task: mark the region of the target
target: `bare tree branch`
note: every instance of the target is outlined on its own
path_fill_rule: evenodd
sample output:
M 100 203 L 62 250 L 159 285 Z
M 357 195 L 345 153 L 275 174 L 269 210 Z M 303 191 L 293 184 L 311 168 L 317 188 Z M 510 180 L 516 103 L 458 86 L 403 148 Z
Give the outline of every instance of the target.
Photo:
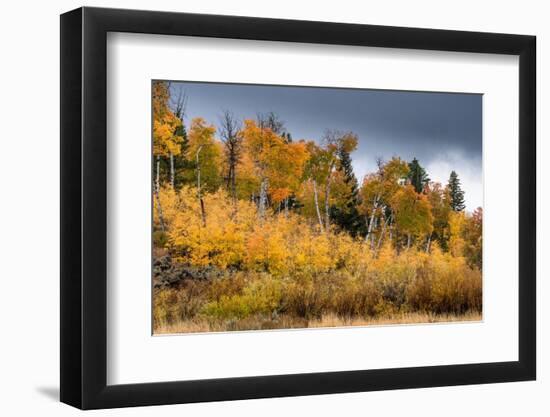
M 236 190 L 236 168 L 241 156 L 242 146 L 242 138 L 239 133 L 241 129 L 241 124 L 232 112 L 226 109 L 220 117 L 220 124 L 219 128 L 221 139 L 224 144 L 228 168 L 228 172 L 226 178 L 226 186 L 230 193 L 235 204 L 237 199 Z

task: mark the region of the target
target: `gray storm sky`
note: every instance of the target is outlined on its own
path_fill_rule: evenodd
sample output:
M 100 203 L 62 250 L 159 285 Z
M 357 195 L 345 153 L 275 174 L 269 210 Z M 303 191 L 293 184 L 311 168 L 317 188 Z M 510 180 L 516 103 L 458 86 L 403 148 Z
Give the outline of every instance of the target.
M 377 156 L 387 160 L 396 155 L 410 162 L 415 156 L 426 169 L 431 179 L 446 184 L 451 170 L 456 170 L 462 183 L 468 211 L 482 205 L 482 96 L 477 94 L 438 93 L 356 89 L 276 86 L 187 82 L 172 82 L 173 95 L 177 96 L 179 89 L 183 89 L 188 97 L 186 122 L 199 116 L 218 126 L 220 114 L 226 109 L 232 111 L 240 119 L 255 118 L 256 114 L 273 111 L 279 115 L 294 140 L 304 139 L 320 141 L 326 129 L 355 132 L 359 138 L 358 149 L 352 154 L 354 171 L 360 182 L 365 174 L 375 170 Z

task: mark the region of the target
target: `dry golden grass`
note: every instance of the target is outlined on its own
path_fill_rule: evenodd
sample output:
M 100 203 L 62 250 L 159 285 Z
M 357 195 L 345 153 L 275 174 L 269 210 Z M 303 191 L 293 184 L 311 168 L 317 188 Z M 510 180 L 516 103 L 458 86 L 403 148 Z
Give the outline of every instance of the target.
M 371 326 L 436 323 L 482 321 L 482 314 L 478 312 L 471 312 L 461 315 L 445 314 L 439 315 L 428 313 L 406 313 L 389 316 L 370 318 L 359 318 L 345 319 L 333 314 L 324 315 L 320 320 L 308 320 L 283 316 L 276 320 L 246 319 L 238 322 L 220 323 L 212 323 L 201 319 L 182 321 L 170 324 L 159 325 L 154 330 L 154 335 L 211 332 L 242 331 L 257 330 L 291 329 L 310 328 L 326 328 L 360 326 Z
M 311 321 L 308 326 L 309 328 L 328 327 L 359 326 L 371 326 L 409 324 L 417 324 L 440 323 L 451 322 L 474 321 L 482 321 L 482 314 L 478 312 L 472 312 L 462 315 L 445 314 L 439 315 L 428 313 L 405 313 L 393 316 L 379 317 L 366 319 L 362 318 L 354 318 L 350 320 L 343 320 L 335 315 L 331 315 L 323 316 L 322 320 Z

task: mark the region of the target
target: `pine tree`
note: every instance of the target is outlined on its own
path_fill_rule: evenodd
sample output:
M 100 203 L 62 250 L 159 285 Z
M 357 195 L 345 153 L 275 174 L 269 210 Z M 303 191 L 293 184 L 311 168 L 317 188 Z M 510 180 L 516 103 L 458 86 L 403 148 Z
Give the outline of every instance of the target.
M 412 158 L 414 159 L 408 164 L 409 168 L 408 178 L 411 184 L 414 188 L 417 193 L 421 193 L 430 180 L 424 168 L 421 166 L 416 158 Z
M 189 146 L 189 142 L 187 130 L 185 124 L 182 124 L 181 129 L 181 133 L 183 140 L 181 146 L 182 151 L 180 156 L 175 159 L 176 176 L 175 185 L 176 189 L 180 188 L 184 185 L 194 184 L 194 181 L 189 180 L 187 173 L 195 169 L 195 162 L 187 157 Z
M 182 123 L 176 130 L 176 135 L 178 136 L 182 136 L 183 140 L 181 146 L 182 152 L 186 152 L 187 151 L 188 143 L 187 133 L 186 129 L 185 124 Z
M 448 187 L 450 197 L 451 201 L 450 200 L 451 207 L 453 211 L 462 211 L 465 209 L 464 198 L 464 193 L 461 187 L 460 181 L 456 172 L 452 171 L 449 178 Z
M 364 223 L 358 209 L 358 182 L 353 170 L 351 157 L 349 152 L 343 148 L 338 151 L 339 164 L 337 169 L 342 172 L 345 183 L 349 189 L 349 193 L 343 207 L 331 206 L 331 217 L 338 226 L 347 231 L 354 236 L 364 234 Z

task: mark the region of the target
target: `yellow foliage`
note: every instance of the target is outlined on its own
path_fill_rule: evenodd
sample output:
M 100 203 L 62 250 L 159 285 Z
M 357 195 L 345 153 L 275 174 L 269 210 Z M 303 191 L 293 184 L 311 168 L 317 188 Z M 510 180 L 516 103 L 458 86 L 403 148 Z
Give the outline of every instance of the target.
M 198 172 L 197 168 L 200 167 L 201 179 L 201 189 L 205 189 L 211 191 L 215 190 L 220 184 L 221 179 L 220 175 L 222 168 L 223 145 L 215 137 L 216 128 L 212 125 L 209 125 L 203 118 L 197 117 L 192 120 L 188 136 L 188 141 L 187 158 L 196 165 L 195 169 L 191 172 L 192 176 L 192 182 L 196 184 L 198 178 Z
M 291 261 L 289 267 L 294 271 L 322 272 L 331 270 L 335 264 L 331 253 L 329 237 L 325 234 L 321 233 L 305 224 L 301 223 L 296 225 L 296 227 L 289 231 L 289 245 L 288 250 L 291 254 Z
M 431 210 L 431 206 L 426 195 L 416 193 L 412 185 L 406 185 L 398 190 L 391 199 L 396 218 L 396 223 L 402 231 L 413 236 L 419 236 L 431 233 L 433 229 L 433 216 Z
M 253 159 L 249 152 L 243 152 L 237 165 L 236 170 L 236 176 L 238 177 L 237 186 L 237 194 L 239 199 L 250 199 L 251 196 L 258 192 L 260 185 L 260 179 L 256 175 L 256 170 Z
M 182 123 L 172 112 L 168 112 L 163 116 L 155 119 L 153 123 L 153 145 L 154 143 L 153 151 L 154 155 L 159 155 L 166 156 L 170 154 L 177 155 L 181 154 L 181 145 L 183 141 L 183 137 L 175 134 L 176 130 Z
M 450 238 L 449 241 L 449 250 L 453 256 L 464 256 L 465 241 L 462 237 L 462 231 L 466 224 L 466 216 L 464 212 L 454 212 L 454 211 L 450 214 L 449 221 Z
M 245 180 L 252 177 L 256 178 L 254 185 L 258 186 L 261 180 L 265 180 L 268 185 L 272 203 L 276 205 L 288 197 L 299 188 L 305 165 L 309 155 L 304 141 L 290 143 L 284 138 L 274 132 L 269 128 L 261 128 L 254 120 L 244 120 L 244 127 L 240 133 L 243 138 L 245 155 L 237 168 L 237 172 L 243 171 Z
M 177 250 L 179 260 L 198 266 L 213 265 L 224 268 L 230 265 L 236 265 L 244 260 L 245 247 L 246 243 L 245 237 L 254 224 L 250 221 L 255 217 L 256 211 L 254 205 L 247 202 L 239 201 L 236 212 L 233 216 L 234 208 L 226 192 L 222 190 L 205 195 L 203 199 L 206 212 L 206 228 L 202 223 L 201 211 L 195 188 L 185 187 L 178 192 L 178 205 L 182 208 L 171 221 L 172 225 L 168 232 L 170 244 Z M 167 191 L 161 190 L 161 195 Z
M 214 193 L 207 194 L 203 197 L 206 215 L 206 226 L 202 222 L 200 206 L 195 187 L 184 187 L 178 192 L 168 187 L 161 189 L 159 194 L 170 244 L 178 260 L 198 266 L 212 265 L 222 268 L 237 266 L 254 271 L 265 271 L 277 275 L 287 275 L 296 271 L 325 272 L 338 268 L 353 270 L 364 268 L 371 255 L 366 244 L 360 239 L 355 239 L 344 233 L 321 233 L 316 226 L 297 214 L 272 214 L 259 221 L 255 203 L 239 200 L 236 207 L 225 191 L 221 189 Z M 157 210 L 155 210 L 155 222 L 158 222 Z
M 181 152 L 181 145 L 183 142 L 183 137 L 176 134 L 178 127 L 182 126 L 182 121 L 169 109 L 168 105 L 169 95 L 167 83 L 163 82 L 155 82 L 153 86 L 153 154 L 156 156 L 167 156 L 171 154 L 177 157 Z
M 446 314 L 461 315 L 482 310 L 482 284 L 480 271 L 469 267 L 463 258 L 444 253 L 435 244 L 430 255 L 422 251 L 409 250 L 398 253 L 389 243 L 384 245 L 375 256 L 366 244 L 338 235 L 321 237 L 317 235 L 312 243 L 299 246 L 291 253 L 285 252 L 277 237 L 273 242 L 264 234 L 249 248 L 257 261 L 251 264 L 251 268 L 268 268 L 262 272 L 251 270 L 229 273 L 222 278 L 187 282 L 186 286 L 176 290 L 169 289 L 157 291 L 155 295 L 155 325 L 174 323 L 183 320 L 208 320 L 211 326 L 220 330 L 286 327 L 285 323 L 298 323 L 302 327 L 307 327 L 309 320 L 317 320 L 327 314 L 334 314 L 343 319 L 378 317 L 391 319 L 410 313 Z M 284 234 L 287 227 L 296 226 L 295 221 L 291 219 L 275 233 Z M 295 268 L 287 274 L 278 275 L 285 267 L 283 259 Z M 264 252 L 280 245 L 275 252 Z M 285 321 L 279 322 L 277 317 L 285 317 Z

